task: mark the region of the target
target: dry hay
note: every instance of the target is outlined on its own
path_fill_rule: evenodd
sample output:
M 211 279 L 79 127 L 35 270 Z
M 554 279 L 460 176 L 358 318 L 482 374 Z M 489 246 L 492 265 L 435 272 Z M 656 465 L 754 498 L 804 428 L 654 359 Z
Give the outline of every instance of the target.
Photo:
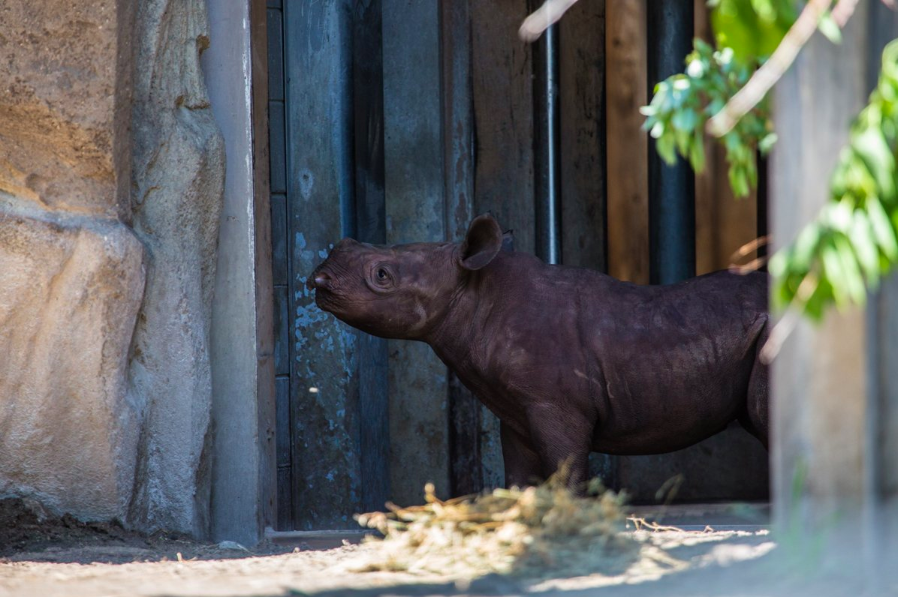
M 389 513 L 377 512 L 355 516 L 360 524 L 381 531 L 383 539 L 371 538 L 370 557 L 359 570 L 403 571 L 415 573 L 435 573 L 450 576 L 475 576 L 491 573 L 515 573 L 527 576 L 544 576 L 548 573 L 573 575 L 595 573 L 620 574 L 639 556 L 640 545 L 629 536 L 622 533 L 625 523 L 624 496 L 603 488 L 597 479 L 591 482 L 587 496 L 581 497 L 569 490 L 560 474 L 536 487 L 500 489 L 482 495 L 466 496 L 445 501 L 438 499 L 431 484 L 425 487 L 425 505 L 404 508 L 388 503 Z

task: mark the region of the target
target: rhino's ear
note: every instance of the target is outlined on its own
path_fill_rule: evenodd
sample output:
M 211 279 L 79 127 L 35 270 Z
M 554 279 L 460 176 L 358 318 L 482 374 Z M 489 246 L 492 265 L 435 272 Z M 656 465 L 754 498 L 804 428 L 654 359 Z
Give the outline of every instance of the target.
M 475 218 L 471 223 L 461 247 L 460 258 L 460 265 L 465 269 L 473 271 L 481 269 L 490 263 L 502 248 L 503 241 L 501 228 L 495 219 L 488 213 Z

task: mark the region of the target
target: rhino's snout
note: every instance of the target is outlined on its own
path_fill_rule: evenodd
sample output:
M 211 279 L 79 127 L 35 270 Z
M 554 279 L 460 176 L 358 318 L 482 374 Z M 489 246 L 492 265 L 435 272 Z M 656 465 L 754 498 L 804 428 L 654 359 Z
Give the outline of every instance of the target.
M 319 289 L 320 288 L 327 289 L 331 286 L 332 279 L 331 275 L 319 267 L 313 273 L 308 279 L 306 283 L 307 287 L 311 290 Z

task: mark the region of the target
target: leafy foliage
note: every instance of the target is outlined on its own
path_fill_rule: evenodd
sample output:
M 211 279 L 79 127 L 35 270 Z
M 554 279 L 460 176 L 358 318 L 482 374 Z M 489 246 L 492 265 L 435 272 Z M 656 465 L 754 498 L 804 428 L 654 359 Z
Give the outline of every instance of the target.
M 851 127 L 849 144 L 843 151 L 831 180 L 830 199 L 816 219 L 801 232 L 793 243 L 772 257 L 769 268 L 774 277 L 773 306 L 779 310 L 790 308 L 815 320 L 821 319 L 827 306 L 834 304 L 839 308 L 865 303 L 868 290 L 875 289 L 881 278 L 898 264 L 898 52 L 898 42 L 891 43 L 884 52 L 882 75 L 868 105 Z M 697 39 L 685 71 L 658 84 L 651 104 L 642 110 L 647 117 L 645 126 L 656 140 L 656 149 L 664 160 L 671 164 L 678 153 L 689 161 L 698 173 L 704 167 L 703 132 L 707 121 L 721 110 L 781 42 L 797 17 L 796 0 L 709 0 L 718 50 Z M 755 147 L 765 154 L 776 140 L 765 99 L 721 139 L 726 148 L 731 188 L 737 196 L 745 196 L 756 181 Z M 818 23 L 818 29 L 836 44 L 840 41 L 840 30 L 828 11 Z
M 848 145 L 842 152 L 831 182 L 830 199 L 815 221 L 802 230 L 794 243 L 777 253 L 770 262 L 770 271 L 774 276 L 773 300 L 776 307 L 784 308 L 790 305 L 816 320 L 821 318 L 825 307 L 832 303 L 841 308 L 853 303 L 864 305 L 867 288 L 875 289 L 881 277 L 898 263 L 898 170 L 895 156 L 898 149 L 898 41 L 894 41 L 884 49 L 880 79 L 866 106 L 853 124 Z
M 712 23 L 718 47 L 732 49 L 735 60 L 748 66 L 755 61 L 769 56 L 777 47 L 797 16 L 794 0 L 710 0 L 709 5 L 712 9 Z
M 695 39 L 695 49 L 686 59 L 687 66 L 686 73 L 675 75 L 657 84 L 651 104 L 640 111 L 647 116 L 645 127 L 656 141 L 656 148 L 660 156 L 669 164 L 673 164 L 678 153 L 688 160 L 696 172 L 702 171 L 705 165 L 704 144 L 704 126 L 748 80 L 755 69 L 736 60 L 734 49 L 727 47 L 716 51 L 706 42 Z M 772 131 L 767 103 L 765 101 L 740 120 L 734 129 L 723 137 L 729 169 L 729 180 L 735 194 L 740 197 L 747 196 L 751 187 L 757 184 L 756 148 L 765 153 L 771 148 L 776 138 Z M 722 0 L 730 5 L 733 0 Z

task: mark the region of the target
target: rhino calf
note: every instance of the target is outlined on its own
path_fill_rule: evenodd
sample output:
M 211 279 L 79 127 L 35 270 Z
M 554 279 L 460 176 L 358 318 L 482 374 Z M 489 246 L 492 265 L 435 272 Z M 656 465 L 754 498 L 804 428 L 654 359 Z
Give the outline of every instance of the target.
M 570 462 L 572 485 L 585 481 L 590 451 L 621 455 L 656 454 L 684 448 L 718 433 L 735 419 L 767 446 L 768 430 L 768 369 L 757 358 L 768 332 L 767 274 L 712 273 L 669 286 L 641 286 L 616 280 L 597 271 L 549 265 L 528 254 L 502 251 L 503 235 L 495 218 L 485 214 L 473 220 L 462 243 L 422 243 L 383 247 L 343 239 L 308 279 L 318 306 L 348 324 L 379 337 L 423 341 L 501 421 L 501 438 L 507 485 L 523 485 L 551 475 L 562 461 Z

